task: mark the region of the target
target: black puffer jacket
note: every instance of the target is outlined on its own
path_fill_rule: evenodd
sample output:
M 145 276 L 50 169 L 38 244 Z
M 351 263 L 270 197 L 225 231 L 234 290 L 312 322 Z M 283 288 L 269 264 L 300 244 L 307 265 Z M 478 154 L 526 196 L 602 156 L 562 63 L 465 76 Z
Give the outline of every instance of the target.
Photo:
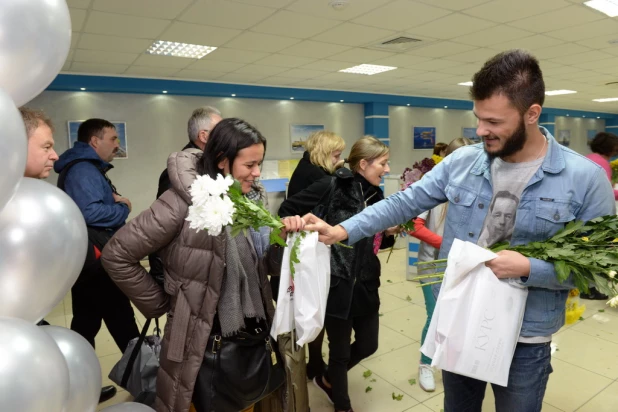
M 346 319 L 378 312 L 380 303 L 378 291 L 380 284 L 381 263 L 373 251 L 374 237 L 370 237 L 357 242 L 352 249 L 336 245 L 331 246 L 331 287 L 329 293 L 326 313 L 330 316 Z M 335 172 L 335 183 L 330 200 L 326 206 L 326 215 L 325 220 L 331 225 L 336 225 L 359 213 L 366 207 L 385 199 L 382 190 L 378 187 L 371 185 L 365 178 L 358 174 L 353 174 L 350 170 L 343 168 Z M 391 247 L 395 242 L 394 236 L 383 236 L 380 249 Z
M 312 164 L 310 160 L 310 156 L 309 152 L 305 151 L 302 158 L 293 173 L 289 182 L 288 189 L 288 197 L 291 197 L 302 191 L 315 182 L 330 175 L 327 171 L 319 166 Z

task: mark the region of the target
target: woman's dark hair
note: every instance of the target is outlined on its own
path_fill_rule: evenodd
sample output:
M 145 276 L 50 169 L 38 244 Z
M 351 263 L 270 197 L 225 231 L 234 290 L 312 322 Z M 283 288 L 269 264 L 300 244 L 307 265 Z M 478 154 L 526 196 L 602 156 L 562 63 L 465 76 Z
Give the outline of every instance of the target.
M 599 132 L 590 143 L 590 147 L 593 152 L 601 155 L 608 156 L 613 156 L 618 150 L 618 136 L 611 133 L 603 132 Z
M 545 95 L 545 87 L 542 72 L 537 59 L 526 51 L 520 50 L 511 50 L 499 54 L 487 61 L 480 71 L 473 76 L 473 84 L 470 90 L 471 100 L 480 101 L 485 100 L 496 94 L 501 94 L 505 95 L 522 116 L 534 103 L 543 106 Z
M 448 144 L 440 142 L 438 143 L 436 143 L 433 149 L 433 154 L 436 155 L 441 156 L 441 154 L 448 146 Z
M 254 127 L 245 121 L 237 118 L 228 118 L 222 120 L 215 126 L 211 132 L 203 154 L 198 162 L 197 173 L 201 175 L 207 174 L 214 179 L 217 174 L 223 174 L 223 170 L 219 169 L 218 164 L 225 159 L 228 159 L 230 170 L 239 151 L 255 144 L 263 144 L 266 151 L 266 140 L 262 134 Z

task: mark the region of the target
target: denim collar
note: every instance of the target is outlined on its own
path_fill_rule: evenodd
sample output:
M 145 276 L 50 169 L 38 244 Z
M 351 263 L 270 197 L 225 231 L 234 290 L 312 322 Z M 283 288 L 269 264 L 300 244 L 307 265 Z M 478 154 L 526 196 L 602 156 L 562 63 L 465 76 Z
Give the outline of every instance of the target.
M 565 160 L 560 145 L 546 128 L 539 126 L 541 133 L 547 138 L 548 148 L 546 155 L 540 168 L 545 172 L 553 174 L 556 174 L 562 171 L 565 167 Z M 470 173 L 477 175 L 482 175 L 488 172 L 489 174 L 490 162 L 489 157 L 483 149 L 475 161 Z

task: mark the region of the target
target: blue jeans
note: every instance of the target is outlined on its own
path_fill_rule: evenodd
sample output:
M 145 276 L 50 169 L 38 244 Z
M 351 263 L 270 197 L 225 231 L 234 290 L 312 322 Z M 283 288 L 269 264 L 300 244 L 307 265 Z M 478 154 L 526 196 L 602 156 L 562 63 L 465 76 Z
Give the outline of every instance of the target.
M 526 344 L 518 343 L 515 352 L 509 373 L 508 386 L 504 387 L 492 384 L 497 412 L 540 412 L 549 375 L 553 370 L 550 363 L 551 359 L 550 343 L 534 344 Z M 481 381 L 449 372 L 443 371 L 443 380 L 445 391 L 444 412 L 481 412 L 487 382 Z

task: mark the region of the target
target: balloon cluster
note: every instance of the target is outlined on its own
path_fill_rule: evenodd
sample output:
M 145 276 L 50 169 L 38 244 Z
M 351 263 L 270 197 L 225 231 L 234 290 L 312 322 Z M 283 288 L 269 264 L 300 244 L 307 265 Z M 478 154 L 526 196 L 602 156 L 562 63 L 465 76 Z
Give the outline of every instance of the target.
M 24 178 L 27 155 L 27 137 L 24 124 L 17 107 L 25 104 L 45 89 L 59 72 L 67 57 L 71 41 L 71 21 L 66 0 L 2 0 L 0 47 L 0 122 L 0 152 L 4 158 L 0 166 L 0 303 L 0 411 L 41 412 L 94 412 L 97 407 L 102 381 L 100 364 L 92 347 L 83 337 L 68 329 L 55 326 L 37 327 L 37 323 L 61 301 L 77 279 L 85 260 L 88 237 L 85 222 L 79 209 L 69 196 L 52 185 L 36 179 Z M 132 412 L 153 410 L 143 405 L 126 403 L 105 410 Z

